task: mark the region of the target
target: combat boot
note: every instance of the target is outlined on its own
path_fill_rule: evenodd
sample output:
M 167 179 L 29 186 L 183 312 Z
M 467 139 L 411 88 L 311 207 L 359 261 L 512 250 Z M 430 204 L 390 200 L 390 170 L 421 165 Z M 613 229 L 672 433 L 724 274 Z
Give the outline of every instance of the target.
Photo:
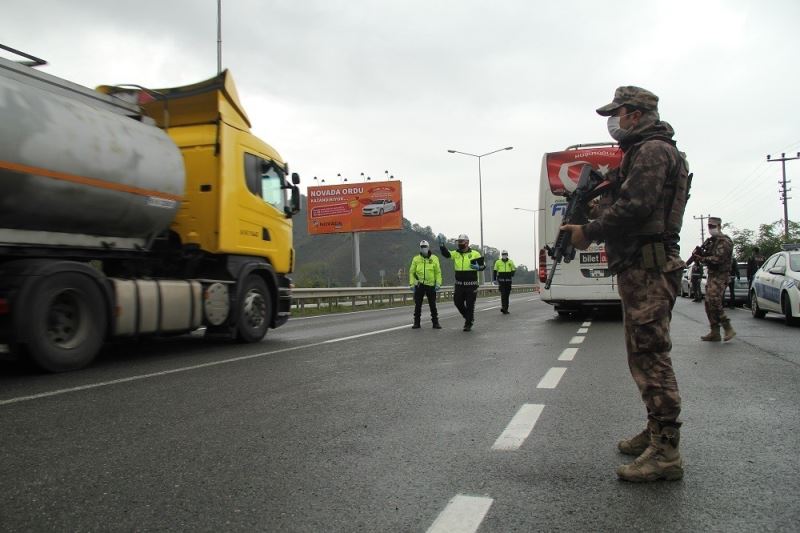
M 420 318 L 414 318 L 414 323 L 413 321 L 412 329 L 420 329 L 421 327 Z
M 620 466 L 617 470 L 618 477 L 623 480 L 633 482 L 646 482 L 660 480 L 678 480 L 683 478 L 683 462 L 679 451 L 680 429 L 671 425 L 650 433 L 650 443 L 646 450 L 630 464 Z
M 711 326 L 710 331 L 707 335 L 701 336 L 701 341 L 709 341 L 718 342 L 722 340 L 720 335 L 719 326 Z
M 722 321 L 722 326 L 724 330 L 724 335 L 723 340 L 728 341 L 736 336 L 736 332 L 732 327 L 729 320 Z
M 650 432 L 649 428 L 645 428 L 642 432 L 631 438 L 623 440 L 618 443 L 618 450 L 623 454 L 637 457 L 643 453 L 649 445 L 650 439 Z
M 438 318 L 432 318 L 432 325 L 433 329 L 442 329 L 440 324 L 439 323 Z

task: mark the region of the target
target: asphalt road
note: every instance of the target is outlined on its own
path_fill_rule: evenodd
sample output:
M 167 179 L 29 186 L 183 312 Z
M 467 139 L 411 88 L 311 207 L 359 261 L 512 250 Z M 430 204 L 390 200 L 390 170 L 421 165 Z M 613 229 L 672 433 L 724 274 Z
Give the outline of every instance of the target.
M 617 481 L 614 470 L 627 459 L 616 452 L 616 441 L 643 428 L 645 412 L 627 368 L 619 319 L 610 316 L 561 320 L 533 294 L 513 295 L 510 315 L 500 315 L 497 299 L 479 300 L 475 329 L 466 334 L 451 304 L 440 305 L 443 330 L 410 330 L 410 308 L 294 319 L 256 345 L 209 343 L 194 337 L 112 344 L 94 365 L 79 372 L 44 376 L 8 365 L 0 367 L 0 531 L 482 531 L 797 531 L 800 523 L 800 349 L 800 328 L 787 328 L 778 317 L 755 321 L 745 309 L 729 313 L 739 335 L 730 343 L 702 343 L 697 338 L 707 331 L 702 305 L 679 299 L 673 318 L 673 358 L 683 398 L 682 451 L 687 470 L 683 481 L 638 485 Z

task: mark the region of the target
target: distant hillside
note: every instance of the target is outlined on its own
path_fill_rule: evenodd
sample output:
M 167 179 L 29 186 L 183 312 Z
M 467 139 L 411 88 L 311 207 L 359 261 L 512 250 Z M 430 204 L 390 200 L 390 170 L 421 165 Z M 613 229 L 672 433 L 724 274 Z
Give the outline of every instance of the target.
M 296 264 L 293 279 L 297 287 L 342 287 L 355 285 L 353 262 L 353 240 L 351 234 L 309 235 L 307 230 L 306 207 L 306 196 L 301 196 L 301 211 L 293 218 L 294 226 L 293 230 Z M 408 284 L 408 267 L 414 254 L 418 253 L 420 240 L 428 240 L 435 254 L 440 256 L 435 234 L 430 227 L 423 227 L 403 219 L 403 230 L 360 233 L 360 248 L 361 270 L 366 279 L 361 286 L 395 286 Z M 535 272 L 530 272 L 523 266 L 518 265 L 516 283 L 534 283 Z M 449 285 L 453 283 L 453 268 L 446 259 L 442 264 L 444 284 Z M 487 246 L 489 258 L 492 265 L 498 254 L 496 249 Z

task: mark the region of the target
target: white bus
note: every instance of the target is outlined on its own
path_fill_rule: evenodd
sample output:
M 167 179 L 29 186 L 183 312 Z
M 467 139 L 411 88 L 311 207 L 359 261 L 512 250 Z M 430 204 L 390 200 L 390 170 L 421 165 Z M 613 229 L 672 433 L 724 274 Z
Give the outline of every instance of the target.
M 587 250 L 576 250 L 575 258 L 568 262 L 562 260 L 555 272 L 550 288 L 544 290 L 544 283 L 553 264 L 548 252 L 554 245 L 566 206 L 565 194 L 575 190 L 582 167 L 587 163 L 602 174 L 618 167 L 623 154 L 616 145 L 607 143 L 596 143 L 570 146 L 566 150 L 544 154 L 541 169 L 538 218 L 539 266 L 539 278 L 541 285 L 541 297 L 544 302 L 551 304 L 560 316 L 603 308 L 619 308 L 620 300 L 617 290 L 616 277 L 609 272 L 607 258 L 603 244 L 592 243 Z

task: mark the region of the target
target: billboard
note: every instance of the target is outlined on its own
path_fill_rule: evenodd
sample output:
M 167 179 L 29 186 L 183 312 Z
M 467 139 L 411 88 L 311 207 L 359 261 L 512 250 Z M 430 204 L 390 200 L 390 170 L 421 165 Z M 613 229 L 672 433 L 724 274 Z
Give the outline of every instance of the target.
M 400 181 L 384 181 L 310 187 L 308 188 L 307 205 L 307 224 L 309 235 L 320 234 L 394 230 L 402 229 L 402 187 Z

